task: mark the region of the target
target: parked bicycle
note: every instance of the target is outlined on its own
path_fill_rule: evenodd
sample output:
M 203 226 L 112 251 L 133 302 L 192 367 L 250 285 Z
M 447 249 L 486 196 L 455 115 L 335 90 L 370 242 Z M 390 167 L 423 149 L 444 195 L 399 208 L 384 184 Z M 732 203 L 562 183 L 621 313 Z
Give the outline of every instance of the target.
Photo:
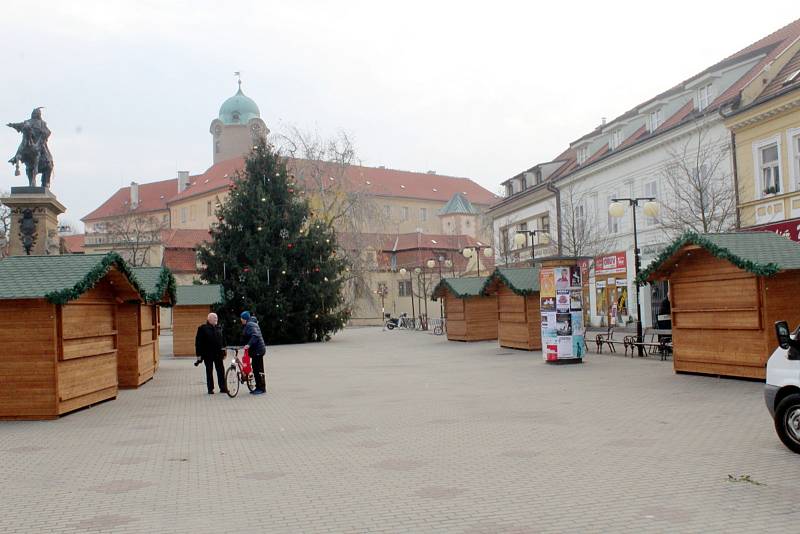
M 226 351 L 233 351 L 231 363 L 226 372 L 225 376 L 228 396 L 232 398 L 238 395 L 240 384 L 246 384 L 248 390 L 252 392 L 256 389 L 256 385 L 250 357 L 247 350 L 244 350 L 242 358 L 239 358 L 239 351 L 245 347 L 239 346 L 227 346 Z

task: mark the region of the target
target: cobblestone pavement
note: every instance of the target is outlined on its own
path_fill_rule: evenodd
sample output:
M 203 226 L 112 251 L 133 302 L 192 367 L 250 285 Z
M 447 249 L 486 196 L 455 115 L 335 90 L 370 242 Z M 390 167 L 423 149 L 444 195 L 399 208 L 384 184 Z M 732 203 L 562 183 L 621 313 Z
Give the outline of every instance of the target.
M 155 379 L 138 390 L 121 392 L 118 399 L 48 422 L 0 422 L 0 532 L 447 532 L 468 533 L 528 532 L 795 531 L 800 521 L 797 494 L 800 460 L 778 442 L 763 402 L 761 383 L 673 374 L 670 362 L 592 354 L 584 365 L 548 366 L 538 354 L 501 349 L 494 343 L 462 344 L 426 334 L 365 328 L 346 331 L 325 344 L 272 347 L 268 361 L 269 395 L 206 396 L 203 372 L 186 360 L 164 359 Z

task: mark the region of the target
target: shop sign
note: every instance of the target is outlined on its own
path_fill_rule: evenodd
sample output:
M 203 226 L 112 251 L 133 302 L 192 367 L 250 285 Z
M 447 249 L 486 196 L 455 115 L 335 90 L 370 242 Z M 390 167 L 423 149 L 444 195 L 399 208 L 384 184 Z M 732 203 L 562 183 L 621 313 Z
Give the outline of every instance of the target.
M 626 252 L 617 252 L 612 254 L 597 257 L 595 261 L 595 272 L 596 276 L 622 273 L 626 272 Z
M 794 219 L 792 220 L 786 221 L 742 229 L 749 231 L 767 231 L 776 233 L 793 241 L 800 242 L 800 219 Z

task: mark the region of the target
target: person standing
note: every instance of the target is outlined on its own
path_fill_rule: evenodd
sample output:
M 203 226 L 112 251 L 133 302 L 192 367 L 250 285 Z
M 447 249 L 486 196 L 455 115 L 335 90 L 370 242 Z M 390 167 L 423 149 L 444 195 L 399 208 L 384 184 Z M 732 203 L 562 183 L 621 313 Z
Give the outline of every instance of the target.
M 220 393 L 226 393 L 227 390 L 225 382 L 223 360 L 224 354 L 224 340 L 221 330 L 218 325 L 218 316 L 214 313 L 209 313 L 206 322 L 198 328 L 195 341 L 196 353 L 197 357 L 202 360 L 205 365 L 207 386 L 208 394 L 214 394 L 214 389 L 213 370 L 216 369 L 218 384 Z
M 245 349 L 248 349 L 252 361 L 253 371 L 257 388 L 250 393 L 256 395 L 266 393 L 264 362 L 264 358 L 266 351 L 266 346 L 259 326 L 256 318 L 251 316 L 250 311 L 245 311 L 240 314 L 240 319 L 243 325 L 243 341 L 245 344 Z

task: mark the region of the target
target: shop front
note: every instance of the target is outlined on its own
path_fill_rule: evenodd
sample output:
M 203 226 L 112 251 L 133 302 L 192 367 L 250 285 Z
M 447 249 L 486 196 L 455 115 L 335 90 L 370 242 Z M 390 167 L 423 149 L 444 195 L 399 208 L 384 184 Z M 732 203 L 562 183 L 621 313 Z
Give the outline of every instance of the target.
M 623 251 L 596 257 L 594 264 L 594 283 L 589 285 L 594 294 L 592 320 L 592 324 L 602 326 L 621 326 L 630 321 L 629 287 L 628 276 L 628 265 L 626 252 Z

